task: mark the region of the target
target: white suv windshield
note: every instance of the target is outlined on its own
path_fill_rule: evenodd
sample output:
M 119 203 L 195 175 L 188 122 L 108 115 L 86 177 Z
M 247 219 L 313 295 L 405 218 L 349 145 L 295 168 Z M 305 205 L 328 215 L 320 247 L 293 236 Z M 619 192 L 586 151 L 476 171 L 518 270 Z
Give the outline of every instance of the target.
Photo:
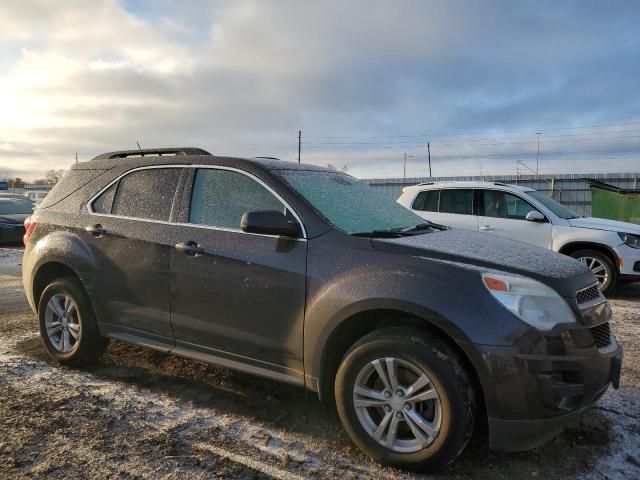
M 541 203 L 547 208 L 551 211 L 557 216 L 564 219 L 579 218 L 580 216 L 575 212 L 556 201 L 552 198 L 547 195 L 537 191 L 529 191 L 525 193 L 532 197 Z
M 351 176 L 341 173 L 333 173 L 322 171 L 309 171 L 285 170 L 278 173 L 284 180 L 305 199 L 330 223 L 337 228 L 349 234 L 387 230 L 398 230 L 412 228 L 419 224 L 424 224 L 425 220 L 409 211 L 392 200 L 381 195 L 368 185 L 360 182 Z

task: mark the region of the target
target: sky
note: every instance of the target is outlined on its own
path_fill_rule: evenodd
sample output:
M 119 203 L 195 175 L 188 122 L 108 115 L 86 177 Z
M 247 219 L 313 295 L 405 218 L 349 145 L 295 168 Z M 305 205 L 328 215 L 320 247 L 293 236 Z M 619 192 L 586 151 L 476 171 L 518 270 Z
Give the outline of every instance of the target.
M 348 168 L 349 173 L 362 178 L 402 177 L 405 152 L 407 177 L 427 176 L 426 145 L 430 144 L 433 176 L 530 173 L 538 160 L 540 173 L 640 171 L 640 1 L 455 1 L 363 0 L 310 2 L 282 0 L 213 1 L 71 0 L 3 0 L 0 6 L 0 177 L 39 178 L 49 169 L 69 168 L 77 154 L 80 162 L 107 151 L 144 147 L 197 146 L 221 156 L 271 156 L 297 161 L 298 131 L 302 131 L 302 162 Z

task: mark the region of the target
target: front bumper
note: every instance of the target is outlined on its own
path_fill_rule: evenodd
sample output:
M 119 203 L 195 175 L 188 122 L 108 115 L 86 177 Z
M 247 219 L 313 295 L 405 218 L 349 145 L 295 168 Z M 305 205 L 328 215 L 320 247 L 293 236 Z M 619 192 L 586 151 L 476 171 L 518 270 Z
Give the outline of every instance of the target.
M 622 244 L 615 247 L 614 250 L 618 258 L 619 275 L 633 277 L 640 276 L 640 249 L 633 248 L 625 244 Z
M 557 435 L 583 411 L 599 399 L 610 385 L 618 387 L 623 354 L 622 346 L 611 335 L 611 344 L 601 348 L 597 347 L 590 327 L 582 327 L 572 330 L 567 330 L 556 336 L 546 336 L 533 331 L 511 347 L 478 346 L 486 371 L 481 376 L 488 418 L 490 448 L 499 451 L 522 451 L 540 446 Z

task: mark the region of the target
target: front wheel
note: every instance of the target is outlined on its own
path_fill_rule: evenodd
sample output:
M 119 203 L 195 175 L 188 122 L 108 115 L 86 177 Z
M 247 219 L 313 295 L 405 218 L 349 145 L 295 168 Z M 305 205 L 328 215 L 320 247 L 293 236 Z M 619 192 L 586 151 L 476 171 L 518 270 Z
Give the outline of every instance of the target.
M 440 339 L 412 329 L 392 328 L 373 332 L 361 339 L 346 354 L 338 370 L 335 387 L 337 409 L 344 427 L 354 442 L 372 458 L 385 465 L 416 470 L 438 470 L 450 463 L 462 452 L 473 432 L 476 408 L 475 392 L 470 378 L 454 351 Z
M 605 294 L 612 290 L 615 285 L 617 278 L 617 273 L 614 265 L 609 257 L 595 250 L 584 249 L 572 253 L 571 256 L 587 266 L 595 275 L 600 289 L 603 294 Z

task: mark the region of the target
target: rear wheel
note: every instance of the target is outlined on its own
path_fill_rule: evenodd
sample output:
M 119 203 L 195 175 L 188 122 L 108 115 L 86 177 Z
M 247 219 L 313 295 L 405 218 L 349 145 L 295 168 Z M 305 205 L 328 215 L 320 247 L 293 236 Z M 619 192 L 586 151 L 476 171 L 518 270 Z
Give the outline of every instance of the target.
M 50 355 L 59 363 L 69 365 L 77 365 L 89 363 L 96 360 L 104 351 L 107 345 L 108 341 L 100 336 L 90 302 L 84 290 L 78 280 L 73 277 L 64 277 L 54 281 L 45 288 L 40 298 L 38 312 L 41 338 Z
M 346 354 L 338 370 L 335 387 L 337 408 L 344 427 L 356 444 L 375 460 L 385 465 L 420 470 L 438 470 L 452 461 L 462 452 L 473 432 L 476 407 L 475 393 L 470 379 L 455 352 L 437 337 L 432 337 L 415 330 L 400 328 L 393 328 L 373 332 L 356 343 Z
M 584 250 L 580 250 L 572 253 L 571 256 L 586 265 L 595 275 L 602 293 L 607 293 L 615 286 L 617 278 L 617 271 L 611 259 L 606 255 L 595 250 L 586 249 Z

